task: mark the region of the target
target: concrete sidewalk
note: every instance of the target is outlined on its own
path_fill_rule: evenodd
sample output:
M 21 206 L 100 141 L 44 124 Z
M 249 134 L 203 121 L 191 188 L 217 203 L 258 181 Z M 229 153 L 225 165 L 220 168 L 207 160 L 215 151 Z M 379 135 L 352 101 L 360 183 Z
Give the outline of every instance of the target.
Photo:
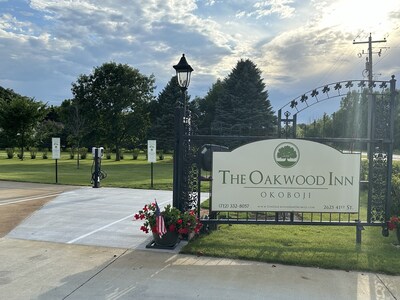
M 138 230 L 142 222 L 132 220 L 133 215 L 147 203 L 156 199 L 161 206 L 171 202 L 172 193 L 167 191 L 153 191 L 105 188 L 98 189 L 86 188 L 79 188 L 64 193 L 33 214 L 4 238 L 0 239 L 0 299 L 182 299 L 400 299 L 400 277 L 369 273 L 326 270 L 236 260 L 202 257 L 178 254 L 179 248 L 175 250 L 149 250 L 144 247 L 152 238 Z
M 278 265 L 245 261 L 191 256 L 171 253 L 92 246 L 72 245 L 56 243 L 18 240 L 3 237 L 0 241 L 0 291 L 1 299 L 47 299 L 51 300 L 58 299 L 286 299 L 333 299 L 400 299 L 400 277 L 357 272 L 349 272 Z

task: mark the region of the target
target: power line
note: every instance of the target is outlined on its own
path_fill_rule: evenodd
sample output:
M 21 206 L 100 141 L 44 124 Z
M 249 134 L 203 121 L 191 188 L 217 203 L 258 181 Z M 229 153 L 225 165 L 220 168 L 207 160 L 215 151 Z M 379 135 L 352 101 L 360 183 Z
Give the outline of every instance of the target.
M 329 68 L 322 77 L 321 76 L 318 82 L 318 85 L 323 84 L 325 81 L 330 75 L 335 73 L 343 64 L 346 59 L 350 54 L 351 52 L 355 52 L 355 51 L 352 47 L 348 46 L 346 46 L 346 48 L 344 52 L 338 56 L 330 66 Z M 361 38 L 361 34 L 363 34 L 365 30 L 360 30 L 355 38 L 356 39 Z
M 384 40 L 378 40 L 374 41 L 373 42 L 371 32 L 367 41 L 355 42 L 357 41 L 353 40 L 353 44 L 368 44 L 368 53 L 366 53 L 363 50 L 362 53 L 359 53 L 359 57 L 362 57 L 362 55 L 367 54 L 369 55 L 366 59 L 366 66 L 364 72 L 363 70 L 363 75 L 368 75 L 368 79 L 371 83 L 373 79 L 373 65 L 372 54 L 377 54 L 380 56 L 382 52 L 381 51 L 382 49 L 378 52 L 373 53 L 372 46 L 373 43 L 381 43 L 386 42 L 386 38 L 382 39 Z
M 357 42 L 353 39 L 353 44 L 368 44 L 368 56 L 366 59 L 366 64 L 364 72 L 363 70 L 363 75 L 368 75 L 369 86 L 370 92 L 368 96 L 368 138 L 370 139 L 374 136 L 372 132 L 373 127 L 372 122 L 374 108 L 373 107 L 374 101 L 372 95 L 372 90 L 373 72 L 373 68 L 372 53 L 373 55 L 372 44 L 375 43 L 386 43 L 386 38 L 383 40 L 379 40 L 373 41 L 371 32 L 367 41 Z M 371 157 L 371 146 L 372 145 L 368 144 L 368 148 L 367 150 L 369 159 Z M 358 55 L 361 57 L 365 54 L 363 50 L 363 52 Z M 375 54 L 381 55 L 381 50 Z

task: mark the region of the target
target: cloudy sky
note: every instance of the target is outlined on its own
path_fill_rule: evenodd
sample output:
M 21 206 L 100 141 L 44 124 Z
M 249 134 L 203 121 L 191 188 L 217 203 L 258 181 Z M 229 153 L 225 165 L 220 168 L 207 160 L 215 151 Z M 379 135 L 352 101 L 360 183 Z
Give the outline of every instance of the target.
M 363 78 L 362 72 L 365 67 L 365 56 L 362 51 L 367 52 L 368 44 L 353 44 L 353 39 L 357 42 L 367 41 L 371 32 L 373 41 L 386 39 L 387 43 L 374 43 L 373 52 L 381 51 L 381 55 L 373 54 L 374 79 L 388 80 L 392 74 L 400 77 L 400 0 L 269 0 L 265 1 L 235 0 L 32 0 L 0 0 L 0 86 L 10 88 L 19 93 L 46 102 L 51 105 L 59 105 L 62 100 L 72 97 L 70 87 L 80 74 L 90 74 L 95 67 L 109 61 L 128 64 L 146 75 L 155 74 L 157 88 L 156 95 L 161 91 L 174 73 L 173 65 L 177 63 L 184 52 L 194 70 L 189 91 L 192 97 L 205 95 L 217 78 L 225 78 L 240 59 L 251 59 L 261 71 L 275 111 L 294 98 L 314 88 L 337 81 Z M 321 104 L 319 108 L 310 108 L 302 120 L 307 122 L 320 115 L 321 111 L 331 112 L 338 106 L 339 100 L 335 103 Z

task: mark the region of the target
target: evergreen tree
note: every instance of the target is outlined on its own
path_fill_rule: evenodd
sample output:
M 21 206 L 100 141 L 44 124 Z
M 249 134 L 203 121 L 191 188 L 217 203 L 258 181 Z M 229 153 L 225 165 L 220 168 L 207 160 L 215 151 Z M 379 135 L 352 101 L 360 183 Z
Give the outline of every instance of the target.
M 276 121 L 268 96 L 268 93 L 261 77 L 261 72 L 253 62 L 249 60 L 240 60 L 232 71 L 228 76 L 223 83 L 223 90 L 216 104 L 215 115 L 212 125 L 212 133 L 219 134 L 261 135 L 273 135 Z
M 16 93 L 11 89 L 6 89 L 0 86 L 0 100 L 3 101 L 9 102 L 14 98 L 20 96 L 20 95 Z
M 224 90 L 223 82 L 219 78 L 216 83 L 215 82 L 204 98 L 198 98 L 194 100 L 197 102 L 198 118 L 198 122 L 197 127 L 198 125 L 199 134 L 211 134 L 211 125 L 215 118 L 216 104 L 218 100 L 222 95 Z
M 150 107 L 150 112 L 152 125 L 148 135 L 149 139 L 153 139 L 157 140 L 157 148 L 162 149 L 166 152 L 167 151 L 173 150 L 175 137 L 175 109 L 177 106 L 178 102 L 181 98 L 181 90 L 178 84 L 176 76 L 173 76 L 161 92 L 156 100 L 151 102 Z

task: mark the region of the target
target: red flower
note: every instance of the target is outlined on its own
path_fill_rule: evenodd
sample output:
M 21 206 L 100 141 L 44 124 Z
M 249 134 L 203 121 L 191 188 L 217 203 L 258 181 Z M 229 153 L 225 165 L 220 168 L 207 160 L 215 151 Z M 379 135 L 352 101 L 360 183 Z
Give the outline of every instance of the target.
M 198 223 L 195 228 L 194 230 L 196 234 L 200 232 L 200 228 L 201 229 L 203 225 L 200 223 Z
M 398 223 L 399 222 L 399 218 L 397 216 L 393 216 L 393 218 L 392 216 L 390 221 L 394 223 Z
M 189 232 L 188 228 L 182 228 L 178 230 L 178 233 L 181 234 L 188 234 Z
M 172 207 L 171 205 L 167 205 L 161 213 L 164 217 L 166 224 L 167 230 L 170 232 L 177 232 L 183 235 L 185 235 L 193 232 L 198 234 L 202 226 L 199 220 L 196 216 L 196 211 L 192 210 L 184 212 L 180 212 L 177 208 Z M 143 225 L 140 229 L 146 233 L 150 232 L 158 233 L 157 227 L 155 226 L 156 222 L 156 203 L 150 203 L 142 207 L 144 208 L 134 215 L 134 220 L 143 220 Z
M 388 224 L 389 231 L 390 230 L 395 230 L 399 225 L 400 227 L 400 220 L 398 216 L 392 216 L 389 221 Z

